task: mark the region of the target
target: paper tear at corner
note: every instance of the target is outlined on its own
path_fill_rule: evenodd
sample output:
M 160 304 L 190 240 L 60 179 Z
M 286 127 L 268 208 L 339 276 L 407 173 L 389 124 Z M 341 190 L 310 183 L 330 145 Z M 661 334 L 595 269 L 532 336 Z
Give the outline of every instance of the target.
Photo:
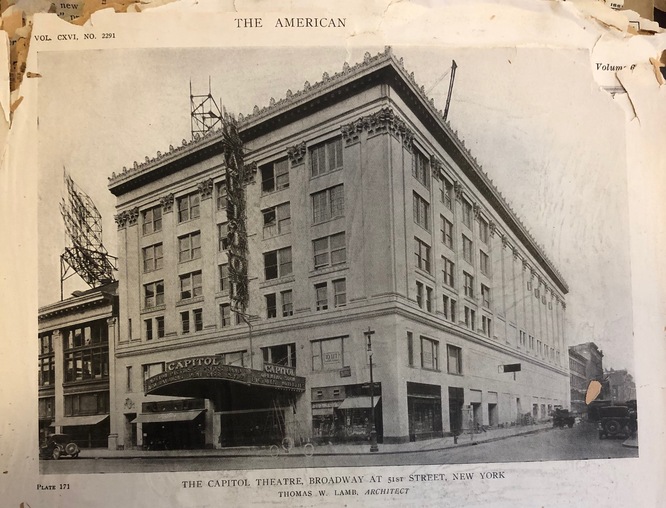
M 663 50 L 660 58 L 649 58 L 650 62 L 653 66 L 656 78 L 659 84 L 662 85 L 666 84 L 666 50 Z

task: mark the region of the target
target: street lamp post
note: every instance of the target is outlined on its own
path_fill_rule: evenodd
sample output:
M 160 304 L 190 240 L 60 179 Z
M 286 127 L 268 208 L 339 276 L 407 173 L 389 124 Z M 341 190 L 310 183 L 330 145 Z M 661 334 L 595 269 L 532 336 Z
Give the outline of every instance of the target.
M 370 452 L 378 452 L 377 435 L 375 424 L 374 386 L 373 371 L 373 356 L 371 338 L 375 332 L 369 328 L 364 334 L 367 339 L 367 351 L 369 356 L 370 374 L 370 394 L 371 398 L 370 419 L 371 424 L 370 439 L 371 443 Z

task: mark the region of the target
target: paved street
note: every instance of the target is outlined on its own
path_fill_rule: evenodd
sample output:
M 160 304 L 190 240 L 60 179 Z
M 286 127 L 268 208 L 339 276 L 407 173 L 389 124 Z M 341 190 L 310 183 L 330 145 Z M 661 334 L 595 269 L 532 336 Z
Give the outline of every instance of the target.
M 169 457 L 151 456 L 120 458 L 83 458 L 39 461 L 42 474 L 63 473 L 104 473 L 218 470 L 352 466 L 450 464 L 535 461 L 551 460 L 596 459 L 638 457 L 638 449 L 621 446 L 625 439 L 598 439 L 596 428 L 591 424 L 580 424 L 571 429 L 556 429 L 548 428 L 535 433 L 470 445 L 471 439 L 469 435 L 463 436 L 457 446 L 444 449 L 408 452 L 369 454 L 363 448 L 363 453 L 351 455 L 316 455 L 312 457 L 284 453 L 274 458 L 268 453 L 251 456 L 222 456 L 208 455 L 197 457 Z

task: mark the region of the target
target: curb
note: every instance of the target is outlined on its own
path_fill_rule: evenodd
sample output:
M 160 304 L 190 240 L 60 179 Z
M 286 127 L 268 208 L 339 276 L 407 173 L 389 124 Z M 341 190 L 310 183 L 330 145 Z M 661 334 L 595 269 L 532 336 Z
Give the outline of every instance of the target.
M 371 452 L 363 451 L 365 452 L 317 452 L 316 447 L 313 457 L 322 456 L 350 456 L 369 455 L 367 456 L 402 454 L 439 451 L 471 446 L 499 441 L 511 438 L 535 434 L 552 430 L 552 427 L 547 427 L 527 431 L 516 434 L 504 436 L 499 436 L 478 441 L 468 441 L 461 443 L 422 449 L 412 450 L 398 450 Z M 225 458 L 229 457 L 234 458 L 265 457 L 267 454 L 257 453 L 246 453 L 237 454 L 223 453 L 197 454 L 161 455 L 125 455 L 81 457 L 83 459 L 105 460 L 132 459 L 186 459 L 209 458 Z M 306 457 L 301 453 L 294 453 L 292 454 L 282 453 L 278 456 Z

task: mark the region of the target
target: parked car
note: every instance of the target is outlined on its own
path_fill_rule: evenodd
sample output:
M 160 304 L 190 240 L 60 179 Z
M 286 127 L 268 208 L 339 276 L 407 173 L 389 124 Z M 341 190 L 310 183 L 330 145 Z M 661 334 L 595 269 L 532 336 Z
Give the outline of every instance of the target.
M 572 428 L 575 422 L 575 417 L 570 414 L 569 410 L 560 408 L 556 408 L 552 414 L 553 427 L 557 427 L 562 428 L 566 425 L 567 427 Z
M 40 458 L 57 460 L 63 456 L 69 456 L 77 459 L 81 449 L 77 445 L 68 434 L 53 434 L 45 439 L 45 440 L 40 447 Z
M 637 431 L 637 412 L 634 405 L 616 405 L 606 406 L 598 408 L 599 414 L 599 421 L 598 425 L 599 439 L 606 437 L 615 437 L 620 435 L 629 437 Z

